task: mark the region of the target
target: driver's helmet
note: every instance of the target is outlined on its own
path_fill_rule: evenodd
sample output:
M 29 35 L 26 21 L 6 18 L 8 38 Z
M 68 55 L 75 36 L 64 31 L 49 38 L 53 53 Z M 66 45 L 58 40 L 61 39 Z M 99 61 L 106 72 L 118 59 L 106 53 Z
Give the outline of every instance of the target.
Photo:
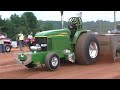
M 77 23 L 76 20 L 73 20 L 72 23 L 76 24 Z

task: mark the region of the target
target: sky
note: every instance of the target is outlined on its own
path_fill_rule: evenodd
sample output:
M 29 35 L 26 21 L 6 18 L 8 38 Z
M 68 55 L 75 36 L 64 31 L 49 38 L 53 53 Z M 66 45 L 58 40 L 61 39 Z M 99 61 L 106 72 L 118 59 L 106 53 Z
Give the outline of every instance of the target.
M 92 21 L 103 20 L 107 21 L 114 22 L 114 11 L 64 11 L 63 18 L 64 21 L 68 21 L 70 17 L 77 17 L 80 12 L 82 12 L 82 20 L 83 22 Z M 47 21 L 45 20 L 59 21 L 61 20 L 61 16 L 60 11 L 0 11 L 0 14 L 3 20 L 5 17 L 5 19 L 10 18 L 11 15 L 16 13 L 16 14 L 20 16 L 25 12 L 33 12 L 34 14 L 37 18 L 37 20 L 42 20 Z M 116 21 L 120 21 L 120 11 L 116 11 Z

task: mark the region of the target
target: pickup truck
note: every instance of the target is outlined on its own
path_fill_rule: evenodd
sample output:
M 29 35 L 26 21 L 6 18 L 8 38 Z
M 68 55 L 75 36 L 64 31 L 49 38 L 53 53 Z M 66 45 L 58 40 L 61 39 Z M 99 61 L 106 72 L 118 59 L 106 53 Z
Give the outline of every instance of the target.
M 4 36 L 5 35 L 0 34 L 0 40 L 2 40 L 4 44 L 5 48 L 5 52 L 10 52 L 12 47 L 11 42 L 12 44 L 12 40 L 11 39 Z

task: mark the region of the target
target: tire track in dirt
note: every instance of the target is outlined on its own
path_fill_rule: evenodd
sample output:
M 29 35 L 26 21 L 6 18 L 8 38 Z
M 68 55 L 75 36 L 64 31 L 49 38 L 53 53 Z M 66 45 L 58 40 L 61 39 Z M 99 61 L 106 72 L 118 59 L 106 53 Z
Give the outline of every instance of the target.
M 29 69 L 25 67 L 22 65 L 16 65 L 16 64 L 4 66 L 4 68 L 5 68 L 8 67 L 6 68 L 8 69 L 4 69 L 0 70 L 0 78 L 5 78 L 5 79 L 9 78 L 20 79 L 97 79 L 95 78 L 100 79 L 114 78 L 113 77 L 113 76 L 120 75 L 120 68 L 118 68 L 120 64 L 120 62 L 112 63 L 107 63 L 107 62 L 103 64 L 99 63 L 97 63 L 93 65 L 88 65 L 88 66 L 72 64 L 68 63 L 62 64 L 61 65 L 59 69 L 55 71 L 47 71 L 46 68 L 36 67 L 38 68 L 33 69 Z M 3 67 L 0 67 L 1 68 L 3 68 Z
M 42 66 L 33 69 L 29 69 L 22 65 L 18 64 L 14 61 L 14 53 L 19 52 L 20 52 L 19 49 L 13 48 L 11 52 L 10 53 L 0 54 L 0 79 L 115 79 L 120 78 L 120 70 L 119 65 L 120 67 L 120 62 L 113 62 L 113 59 L 110 53 L 112 52 L 107 52 L 107 55 L 108 56 L 104 55 L 106 52 L 104 52 L 104 49 L 102 49 L 101 54 L 99 57 L 98 61 L 92 65 L 80 65 L 69 63 L 61 63 L 60 68 L 57 70 L 53 71 L 49 71 L 45 68 L 40 67 Z M 26 50 L 23 51 L 27 51 L 27 48 Z M 103 51 L 104 53 L 102 53 Z
M 20 72 L 22 69 L 24 72 L 25 67 L 23 65 L 17 64 L 14 60 L 15 56 L 14 58 L 14 54 L 20 52 L 19 48 L 12 48 L 11 51 L 12 52 L 0 54 L 0 78 L 3 79 L 1 78 L 7 79 L 5 78 L 14 77 L 18 75 L 16 73 Z M 29 51 L 27 47 L 24 47 L 24 51 Z M 14 75 L 12 73 L 13 72 L 15 72 Z M 11 74 L 12 74 L 12 76 L 10 76 Z
M 24 67 L 21 68 L 20 65 L 14 64 L 10 65 L 8 65 L 0 66 L 0 73 L 13 71 L 18 70 L 23 68 Z
M 18 78 L 23 79 L 62 79 L 60 78 L 65 79 L 74 79 L 78 78 L 76 79 L 89 78 L 107 78 L 105 77 L 106 75 L 107 70 L 106 72 L 106 70 L 112 67 L 113 68 L 115 68 L 119 66 L 119 62 L 113 63 L 114 62 L 110 62 L 108 63 L 109 60 L 105 60 L 107 61 L 103 63 L 103 62 L 101 59 L 100 61 L 96 63 L 93 65 L 87 65 L 89 66 L 83 65 L 78 65 L 70 63 L 62 63 L 59 69 L 55 71 L 53 71 L 51 72 L 46 70 L 46 68 L 36 67 L 38 68 L 33 69 L 29 69 L 22 65 L 16 64 L 9 64 L 2 66 L 0 66 L 0 78 L 5 78 L 5 79 L 13 78 L 20 79 Z M 115 71 L 111 69 L 114 73 L 114 76 L 115 74 L 116 76 Z M 12 59 L 11 62 L 13 62 Z M 113 74 L 111 71 L 112 75 L 113 75 Z M 109 77 L 111 77 L 110 74 Z M 98 72 L 100 73 L 95 73 Z M 104 70 L 104 74 L 103 72 Z
M 42 79 L 40 78 L 45 79 L 102 79 L 113 78 L 111 77 L 118 75 L 116 74 L 120 74 L 119 71 L 120 73 L 120 68 L 115 68 L 118 67 L 119 67 L 120 63 L 119 62 L 117 63 L 111 64 L 107 64 L 103 66 L 96 64 L 98 65 L 84 66 L 75 65 L 71 66 L 72 65 L 66 66 L 62 66 L 58 71 L 48 72 L 43 73 L 39 73 L 35 75 L 29 76 L 28 79 L 33 78 L 38 79 Z

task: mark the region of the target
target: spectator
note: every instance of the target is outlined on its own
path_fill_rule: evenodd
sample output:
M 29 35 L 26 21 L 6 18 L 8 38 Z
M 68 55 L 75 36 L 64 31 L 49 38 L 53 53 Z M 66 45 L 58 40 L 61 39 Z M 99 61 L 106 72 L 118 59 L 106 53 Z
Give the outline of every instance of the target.
M 5 37 L 4 35 L 0 35 L 1 40 L 2 38 L 6 38 Z
M 31 47 L 33 37 L 32 32 L 28 35 L 29 42 L 28 43 L 29 48 L 30 50 L 30 45 Z
M 24 46 L 24 36 L 22 32 L 22 30 L 19 35 L 19 40 L 20 50 L 23 51 L 22 49 Z
M 31 40 L 33 37 L 32 31 L 28 36 L 29 39 Z
M 111 34 L 120 34 L 120 25 L 119 23 L 116 27 L 117 28 L 113 30 L 112 29 Z
M 7 34 L 5 32 L 4 34 L 5 38 L 7 38 Z
M 16 37 L 17 44 L 17 48 L 18 48 L 19 42 L 19 34 L 17 34 Z

